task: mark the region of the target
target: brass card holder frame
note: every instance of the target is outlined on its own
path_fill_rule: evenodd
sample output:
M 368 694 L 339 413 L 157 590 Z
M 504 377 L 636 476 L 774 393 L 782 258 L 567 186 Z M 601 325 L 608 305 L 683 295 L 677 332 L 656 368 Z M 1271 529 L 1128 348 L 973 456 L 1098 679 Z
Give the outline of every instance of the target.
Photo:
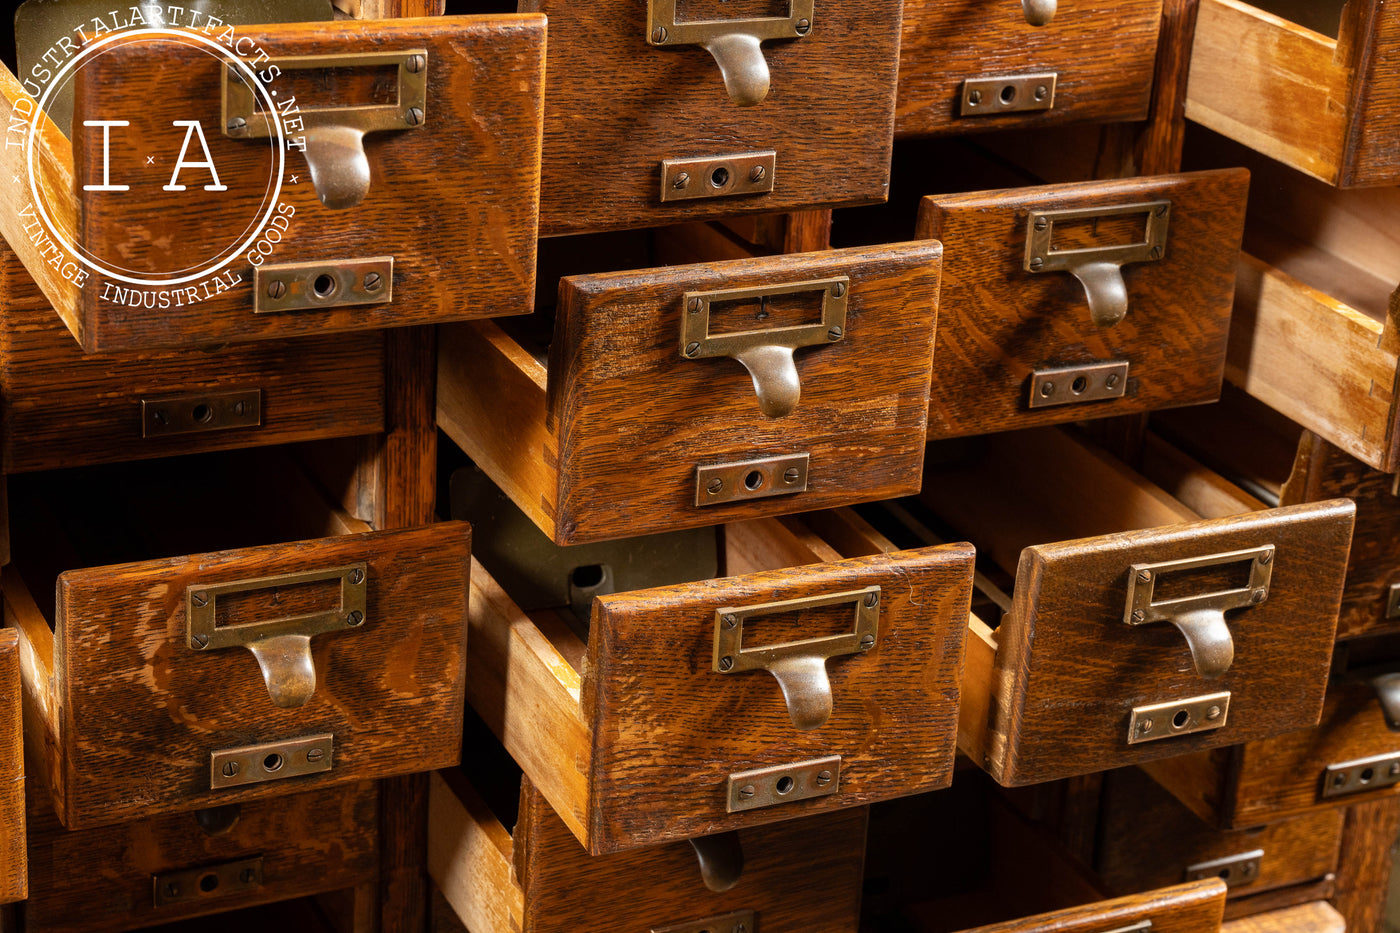
M 366 619 L 367 565 L 363 561 L 341 567 L 268 576 L 219 584 L 192 584 L 186 587 L 187 647 L 200 652 L 243 647 L 255 656 L 272 702 L 280 708 L 297 708 L 306 704 L 315 691 L 317 676 L 310 648 L 312 636 L 359 627 Z M 216 618 L 217 599 L 224 596 L 321 581 L 340 580 L 340 605 L 327 610 L 236 625 L 218 625 Z
M 1165 254 L 1171 203 L 1168 199 L 1128 205 L 1030 212 L 1027 221 L 1026 245 L 1023 268 L 1030 273 L 1069 272 L 1083 284 L 1094 324 L 1101 327 L 1113 326 L 1124 318 L 1128 310 L 1128 295 L 1121 268 L 1124 264 L 1159 261 Z M 1058 250 L 1053 247 L 1055 223 L 1091 220 L 1133 214 L 1146 214 L 1145 236 L 1141 242 L 1120 245 Z
M 1128 570 L 1127 598 L 1123 622 L 1133 626 L 1168 621 L 1177 627 L 1187 640 L 1197 672 L 1202 678 L 1215 679 L 1224 674 L 1232 664 L 1234 651 L 1233 640 L 1224 615 L 1226 611 L 1259 605 L 1267 599 L 1273 565 L 1274 545 L 1265 546 L 1164 562 L 1132 564 Z M 1244 587 L 1159 601 L 1155 600 L 1155 587 L 1163 574 L 1219 566 L 1239 562 L 1249 562 L 1249 581 Z
M 785 417 L 795 408 L 800 398 L 801 386 L 793 355 L 798 348 L 834 343 L 844 338 L 849 294 L 849 277 L 835 277 L 769 286 L 685 292 L 682 297 L 680 355 L 686 359 L 729 357 L 743 365 L 752 379 L 760 410 L 769 418 Z M 818 323 L 714 335 L 709 332 L 711 307 L 716 303 L 803 293 L 821 291 L 821 317 Z
M 877 584 L 857 590 L 740 607 L 723 607 L 716 610 L 714 646 L 712 670 L 724 674 L 736 674 L 759 670 L 768 671 L 779 681 L 792 723 L 800 730 L 817 729 L 827 721 L 833 709 L 833 699 L 826 665 L 829 658 L 863 653 L 875 647 L 878 637 L 881 591 Z M 847 603 L 854 604 L 853 632 L 750 648 L 743 648 L 744 622 L 752 618 Z
M 761 103 L 767 96 L 770 84 L 770 72 L 760 44 L 764 41 L 801 38 L 809 34 L 814 21 L 815 0 L 789 0 L 789 15 L 785 17 L 762 17 L 715 20 L 677 21 L 677 0 L 649 0 L 646 40 L 654 47 L 700 46 L 710 53 L 719 67 L 729 96 L 737 106 L 752 106 Z
M 426 48 L 401 51 L 298 56 L 270 58 L 267 63 L 284 71 L 338 68 L 363 68 L 398 65 L 396 104 L 331 107 L 301 109 L 297 116 L 303 125 L 305 146 L 302 151 L 311 172 L 312 182 L 323 205 L 334 210 L 357 206 L 369 194 L 370 170 L 363 137 L 370 132 L 396 131 L 420 128 L 427 122 L 426 87 L 429 61 Z M 224 135 L 233 139 L 262 139 L 276 135 L 268 112 L 256 110 L 254 90 L 240 80 L 231 80 L 230 68 L 222 71 L 222 114 Z

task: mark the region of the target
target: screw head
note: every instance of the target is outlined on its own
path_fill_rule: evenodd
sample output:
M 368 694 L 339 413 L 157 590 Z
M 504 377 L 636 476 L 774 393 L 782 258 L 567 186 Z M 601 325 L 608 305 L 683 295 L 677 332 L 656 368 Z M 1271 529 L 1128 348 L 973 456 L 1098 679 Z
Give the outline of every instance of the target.
M 1149 254 L 1152 259 L 1156 260 L 1162 258 L 1163 254 L 1163 248 L 1159 245 L 1152 248 Z
M 750 181 L 756 183 L 762 181 L 766 175 L 766 170 L 764 166 L 760 165 L 755 165 L 751 170 L 749 176 Z
M 1219 719 L 1222 713 L 1221 708 L 1217 705 L 1213 705 L 1206 711 L 1206 719 L 1212 721 Z
M 267 293 L 270 298 L 277 299 L 282 297 L 286 291 L 286 286 L 284 282 L 280 280 L 273 280 L 268 284 Z
M 1044 232 L 1048 227 L 1048 220 L 1044 218 L 1038 218 L 1035 223 L 1034 227 L 1036 231 Z
M 360 568 L 355 568 L 350 571 L 349 578 L 350 582 L 355 585 L 358 585 L 364 581 L 364 571 Z
M 352 610 L 347 617 L 347 623 L 352 626 L 358 626 L 362 624 L 364 620 L 364 614 L 359 610 Z
M 1153 730 L 1154 723 L 1152 719 L 1148 718 L 1143 720 L 1139 723 L 1139 731 L 1143 733 L 1149 733 Z
M 1120 378 L 1117 373 L 1110 373 L 1105 380 L 1105 384 L 1107 388 L 1111 389 L 1115 388 L 1118 383 Z
M 864 605 L 868 608 L 873 608 L 879 603 L 879 594 L 875 592 L 872 592 L 867 594 L 864 600 Z
M 246 119 L 242 117 L 235 117 L 228 121 L 227 127 L 229 131 L 237 132 L 246 128 Z
M 1169 210 L 1169 205 L 1162 205 L 1156 210 L 1155 215 L 1159 217 L 1165 217 Z
M 815 778 L 815 783 L 819 786 L 825 786 L 831 782 L 833 776 L 830 770 L 823 770 L 818 773 Z
M 1048 381 L 1043 383 L 1040 390 L 1041 397 L 1048 398 L 1053 396 L 1057 388 L 1055 382 Z
M 1257 559 L 1261 565 L 1267 565 L 1272 561 L 1273 555 L 1273 551 L 1266 551 L 1260 555 Z
M 423 55 L 411 55 L 406 63 L 406 68 L 411 73 L 417 73 L 421 72 L 426 63 Z
M 307 750 L 305 757 L 308 762 L 313 763 L 318 762 L 324 758 L 324 749 L 314 747 Z
M 368 291 L 376 291 L 382 286 L 383 280 L 379 272 L 370 272 L 365 275 L 363 282 L 363 287 Z
M 1254 874 L 1256 870 L 1256 865 L 1252 862 L 1247 862 L 1241 866 L 1242 873 L 1246 876 L 1250 876 Z
M 256 871 L 252 868 L 245 868 L 240 874 L 239 879 L 242 884 L 253 884 L 255 881 L 257 876 Z
M 707 492 L 712 495 L 717 494 L 723 489 L 723 480 L 718 478 L 712 478 L 707 485 Z
M 155 410 L 152 414 L 152 419 L 155 424 L 160 425 L 167 425 L 169 421 L 168 413 L 163 410 Z
M 860 645 L 860 650 L 869 650 L 874 647 L 876 640 L 875 635 L 867 634 L 861 638 Z
M 1034 91 L 1034 98 L 1038 101 L 1044 101 L 1048 95 L 1048 88 L 1044 85 L 1037 85 Z
M 663 27 L 658 27 L 652 31 L 652 41 L 655 43 L 662 43 L 666 41 L 668 34 L 667 30 Z
M 810 31 L 811 25 L 810 21 L 804 18 L 799 20 L 795 25 L 795 30 L 798 35 L 805 35 Z
M 1145 614 L 1144 610 L 1134 610 L 1132 614 L 1132 619 L 1135 624 L 1142 624 L 1145 620 Z
M 1263 588 L 1258 588 L 1251 592 L 1251 602 L 1257 604 L 1263 602 L 1267 596 L 1267 591 Z
M 1400 775 L 1400 762 L 1392 763 L 1389 770 L 1389 775 L 1393 777 L 1394 776 Z
M 684 353 L 688 357 L 694 357 L 700 352 L 700 344 L 697 342 L 691 342 L 686 345 Z
M 725 656 L 720 658 L 718 666 L 719 666 L 720 670 L 726 672 L 732 669 L 734 662 L 732 656 Z
M 722 619 L 724 627 L 732 629 L 737 625 L 737 619 L 735 615 L 731 614 L 725 614 Z
M 197 649 L 204 649 L 208 643 L 208 637 L 203 634 L 196 634 L 191 638 L 192 645 Z
M 405 115 L 405 122 L 410 126 L 417 126 L 422 124 L 424 119 L 424 111 L 420 108 L 414 107 L 409 109 Z
M 240 416 L 245 415 L 247 411 L 247 403 L 243 401 L 240 401 L 234 404 L 234 413 Z
M 790 484 L 795 483 L 799 480 L 800 473 L 797 468 L 789 468 L 784 472 L 783 477 L 785 483 Z
M 829 329 L 827 336 L 831 340 L 838 340 L 842 337 L 844 332 L 842 327 L 838 326 L 834 326 Z
M 1029 264 L 1032 271 L 1040 271 L 1043 267 L 1043 259 L 1040 257 L 1034 257 Z
M 703 300 L 696 296 L 689 301 L 687 309 L 689 313 L 697 313 L 703 308 Z
M 841 298 L 846 294 L 847 288 L 846 283 L 842 282 L 837 282 L 832 285 L 832 295 L 837 298 Z
M 1142 583 L 1147 583 L 1151 581 L 1152 577 L 1151 571 L 1147 570 L 1140 570 L 1137 574 L 1137 580 Z
M 179 896 L 181 889 L 180 883 L 175 882 L 171 882 L 166 884 L 165 892 L 167 897 L 174 897 Z
M 968 96 L 968 102 L 973 105 L 980 105 L 982 98 L 982 93 L 978 90 L 972 90 Z
M 239 764 L 235 761 L 227 761 L 222 767 L 222 774 L 226 777 L 233 777 L 239 772 Z
M 756 792 L 754 785 L 744 785 L 739 792 L 740 796 L 746 798 L 752 798 Z
M 682 172 L 674 177 L 672 184 L 673 189 L 681 190 L 687 187 L 690 182 L 690 177 L 688 173 Z
M 1345 785 L 1348 777 L 1348 772 L 1337 772 L 1333 778 L 1333 785 L 1339 787 Z

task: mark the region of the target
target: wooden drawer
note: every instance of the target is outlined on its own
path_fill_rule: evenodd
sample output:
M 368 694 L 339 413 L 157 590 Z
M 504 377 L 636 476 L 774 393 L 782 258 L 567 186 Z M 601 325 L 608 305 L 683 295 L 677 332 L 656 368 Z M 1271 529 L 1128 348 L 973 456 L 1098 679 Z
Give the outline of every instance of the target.
M 20 665 L 17 633 L 0 628 L 0 903 L 9 903 L 24 899 L 28 894 L 28 874 L 26 854 L 26 822 L 24 792 L 23 734 Z
M 1345 933 L 1347 925 L 1344 917 L 1324 900 L 1268 912 L 1222 924 L 1221 933 Z
M 187 813 L 144 818 L 134 822 L 74 832 L 64 829 L 46 803 L 43 787 L 31 785 L 29 853 L 34 874 L 32 893 L 24 907 L 24 930 L 47 932 L 125 930 L 378 881 L 378 786 L 369 781 L 316 791 Z
M 902 5 L 898 0 L 828 0 L 817 7 L 809 0 L 787 4 L 753 0 L 729 5 L 713 0 L 593 0 L 521 0 L 520 9 L 548 15 L 549 31 L 540 221 L 542 236 L 664 224 L 731 214 L 765 213 L 884 200 L 888 188 Z
M 206 350 L 150 351 L 93 355 L 82 353 L 14 254 L 0 242 L 0 292 L 6 299 L 0 322 L 0 417 L 3 473 L 12 473 L 377 432 L 384 423 L 385 338 L 381 331 L 250 344 Z
M 1400 13 L 1372 0 L 1345 3 L 1260 0 L 1253 4 L 1233 0 L 1202 0 L 1197 18 L 1186 105 L 1187 117 L 1328 184 L 1341 186 L 1392 185 L 1400 181 L 1400 154 L 1391 142 L 1400 126 L 1400 110 L 1393 95 L 1395 52 L 1400 40 Z
M 32 160 L 39 190 L 34 211 L 4 210 L 0 228 L 85 351 L 207 345 L 529 312 L 534 283 L 544 30 L 542 17 L 513 15 L 297 24 L 240 28 L 237 46 L 262 51 L 258 107 L 242 83 L 223 79 L 231 67 L 201 33 L 115 35 L 76 74 L 74 124 L 81 131 L 69 135 L 39 114 L 32 143 L 5 149 L 6 170 L 24 177 Z M 6 73 L 0 87 L 17 115 L 34 113 L 26 88 Z M 281 115 L 275 122 L 292 153 L 279 149 L 264 112 L 275 103 Z M 83 122 L 110 120 L 117 113 L 130 125 L 89 127 Z M 122 139 L 169 140 L 158 147 L 122 145 Z M 184 126 L 187 151 L 181 156 L 179 126 Z
M 979 927 L 963 933 L 1128 933 L 1139 930 L 1161 933 L 1209 933 L 1220 930 L 1225 898 L 1225 888 L 1219 881 L 1200 881 L 1113 900 L 1094 903 L 1009 922 Z
M 573 276 L 562 280 L 548 367 L 497 324 L 485 322 L 444 330 L 440 336 L 438 424 L 556 543 L 573 544 L 719 523 L 895 496 L 917 491 L 924 447 L 941 252 L 939 243 L 919 243 L 669 267 L 624 274 Z
M 1097 4 L 1064 0 L 1059 2 L 1005 0 L 976 4 L 937 0 L 909 0 L 905 5 L 895 129 L 900 136 L 963 134 L 1010 128 L 1033 128 L 1073 123 L 1145 120 L 1151 96 L 1162 7 L 1162 0 L 1120 0 Z M 1030 24 L 1047 5 L 1054 18 L 1038 26 Z
M 928 197 L 922 202 L 917 235 L 942 241 L 946 248 L 929 422 L 930 438 L 976 434 L 1211 402 L 1220 394 L 1249 173 L 1228 170 Z
M 960 672 L 974 554 L 965 544 L 844 561 L 821 538 L 794 522 L 793 530 L 767 519 L 726 527 L 721 564 L 731 576 L 595 596 L 585 645 L 555 611 L 524 612 L 479 563 L 473 563 L 467 697 L 586 849 L 594 855 L 751 826 L 946 787 L 952 778 Z M 555 560 L 539 555 L 549 542 L 511 541 L 511 550 L 528 552 L 567 579 L 569 548 Z M 541 587 L 523 580 L 517 591 L 532 599 Z M 638 539 L 636 549 L 662 549 L 654 539 Z
M 457 770 L 433 774 L 429 807 L 429 872 L 471 933 L 613 933 L 618 930 L 650 930 L 686 933 L 739 930 L 738 923 L 769 933 L 848 933 L 857 927 L 868 808 L 857 808 L 740 831 L 728 842 L 742 851 L 742 873 L 728 890 L 712 891 L 701 879 L 695 847 L 680 841 L 630 852 L 590 857 L 538 791 L 525 781 L 520 792 L 519 821 L 510 833 Z
M 967 534 L 996 569 L 984 590 L 990 609 L 1003 614 L 995 630 L 972 617 L 960 720 L 960 748 L 1006 786 L 1041 782 L 1270 736 L 1316 724 L 1327 676 L 1354 509 L 1345 499 L 1205 520 L 1115 459 L 1053 428 L 989 436 L 973 455 L 930 467 L 921 498 L 936 519 L 958 535 Z M 928 533 L 911 517 L 912 538 L 928 541 Z
M 16 559 L 2 579 L 7 624 L 19 630 L 32 749 L 45 767 L 57 814 L 65 826 L 76 829 L 446 766 L 459 759 L 470 529 L 458 522 L 381 533 L 324 505 L 309 482 L 266 457 L 226 454 L 11 478 Z

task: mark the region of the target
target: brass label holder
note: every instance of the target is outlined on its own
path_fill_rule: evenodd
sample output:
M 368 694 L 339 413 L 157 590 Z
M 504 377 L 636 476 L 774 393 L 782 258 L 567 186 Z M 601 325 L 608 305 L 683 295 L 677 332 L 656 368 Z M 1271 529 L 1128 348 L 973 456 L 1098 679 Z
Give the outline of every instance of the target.
M 815 0 L 789 0 L 788 16 L 685 21 L 677 20 L 677 0 L 651 0 L 648 4 L 647 43 L 658 48 L 697 45 L 709 52 L 719 66 L 729 98 L 738 106 L 753 106 L 762 102 L 769 92 L 770 72 L 761 45 L 763 41 L 799 39 L 809 34 L 813 26 Z
M 869 586 L 858 590 L 740 607 L 723 607 L 716 610 L 712 671 L 724 674 L 736 674 L 765 669 L 776 678 L 783 693 L 791 720 L 799 730 L 819 729 L 832 713 L 833 699 L 826 665 L 829 658 L 865 653 L 877 644 L 881 591 L 879 586 Z M 854 609 L 853 632 L 750 648 L 743 648 L 744 624 L 749 619 L 807 609 L 851 603 Z
M 304 706 L 316 689 L 316 672 L 309 644 L 314 635 L 359 627 L 366 619 L 367 565 L 363 561 L 341 567 L 283 574 L 219 584 L 190 584 L 186 590 L 187 647 L 200 652 L 242 647 L 254 654 L 273 703 L 282 709 Z M 322 611 L 236 625 L 217 625 L 216 609 L 218 597 L 316 582 L 324 580 L 340 581 L 339 605 Z
M 166 872 L 152 876 L 153 904 L 156 908 L 224 898 L 233 895 L 246 895 L 259 889 L 263 882 L 262 857 L 253 857 L 187 869 Z
M 1192 558 L 1160 562 L 1132 564 L 1128 570 L 1127 598 L 1123 622 L 1132 626 L 1169 621 L 1186 637 L 1198 675 L 1208 679 L 1218 678 L 1228 670 L 1233 660 L 1233 641 L 1224 613 L 1229 610 L 1256 606 L 1267 600 L 1275 550 L 1273 544 Z M 1155 589 L 1161 576 L 1165 574 L 1244 562 L 1249 563 L 1249 580 L 1244 587 L 1160 601 L 1155 600 Z
M 309 108 L 302 108 L 297 115 L 304 131 L 302 151 L 311 172 L 312 182 L 322 203 L 333 210 L 354 207 L 367 196 L 370 184 L 370 168 L 364 148 L 364 136 L 370 132 L 397 131 L 419 128 L 427 123 L 426 88 L 429 61 L 426 48 L 401 51 L 279 57 L 269 59 L 266 64 L 285 71 L 343 68 L 371 68 L 397 64 L 397 87 L 394 104 Z M 254 91 L 227 68 L 222 72 L 222 114 L 224 135 L 233 139 L 258 139 L 276 136 L 269 113 L 257 110 Z
M 849 296 L 849 278 L 844 275 L 829 278 L 758 287 L 685 292 L 682 297 L 680 355 L 686 359 L 728 357 L 742 364 L 751 377 L 761 410 L 766 417 L 775 418 L 786 416 L 796 407 L 800 397 L 801 385 L 794 358 L 795 349 L 834 343 L 844 338 Z M 720 334 L 710 334 L 711 310 L 714 304 L 759 299 L 760 306 L 773 297 L 809 293 L 820 292 L 820 320 L 815 323 Z
M 1159 261 L 1165 253 L 1171 202 L 1167 199 L 1130 205 L 1029 212 L 1023 269 L 1032 273 L 1067 271 L 1076 277 L 1084 287 L 1094 325 L 1102 327 L 1112 326 L 1122 320 L 1128 309 L 1127 292 L 1121 269 L 1124 264 Z M 1085 221 L 1134 214 L 1146 214 L 1145 234 L 1141 242 L 1112 246 L 1101 246 L 1077 249 L 1056 249 L 1053 242 L 1055 223 Z

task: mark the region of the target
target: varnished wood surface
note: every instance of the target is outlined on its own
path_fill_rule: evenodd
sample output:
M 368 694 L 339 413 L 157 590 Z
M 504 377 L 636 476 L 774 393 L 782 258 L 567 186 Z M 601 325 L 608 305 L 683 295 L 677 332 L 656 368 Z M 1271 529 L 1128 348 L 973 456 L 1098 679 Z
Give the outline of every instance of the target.
M 1142 120 L 1148 113 L 1163 0 L 1114 0 L 1108 3 L 1061 3 L 1051 23 L 1038 28 L 1027 24 L 1020 4 L 1012 2 L 968 3 L 957 0 L 916 0 L 905 7 L 895 128 L 900 136 L 964 134 L 1011 128 L 1036 128 L 1067 123 Z M 1052 72 L 1058 75 L 1053 109 L 988 116 L 959 117 L 962 86 L 967 79 L 1034 74 Z
M 1142 412 L 1158 408 L 1211 402 L 1218 398 L 1224 364 L 1234 276 L 1243 229 L 1247 174 L 1237 170 L 1143 179 L 1129 179 L 924 198 L 917 235 L 941 240 L 945 246 L 940 322 L 929 417 L 929 437 L 941 438 Z M 1070 272 L 1032 273 L 1024 269 L 1028 212 L 1131 205 L 1163 198 L 1171 203 L 1165 255 L 1160 261 L 1127 264 L 1122 270 L 1128 293 L 1127 317 L 1112 327 L 1097 327 L 1090 317 L 1084 287 Z M 1032 372 L 1042 368 L 1123 360 L 1131 364 L 1124 398 L 1030 410 L 1026 398 Z
M 1157 48 L 1152 95 L 1146 125 L 1139 131 L 1135 146 L 1135 161 L 1138 172 L 1146 176 L 1181 171 L 1185 129 L 1185 113 L 1191 56 L 1199 9 L 1199 0 L 1163 0 L 1162 21 Z
M 1319 901 L 1260 914 L 1227 922 L 1221 928 L 1222 933 L 1344 933 L 1351 928 L 1346 923 L 1345 918 L 1327 903 Z
M 1347 930 L 1382 930 L 1390 921 L 1391 880 L 1396 839 L 1400 832 L 1400 800 L 1392 799 L 1361 804 L 1347 809 L 1345 830 L 1342 841 L 1342 858 L 1338 869 L 1337 890 L 1330 902 L 1345 919 Z
M 25 776 L 23 749 L 22 705 L 19 640 L 17 631 L 0 628 L 0 903 L 8 903 L 25 899 L 28 889 L 28 874 L 26 852 Z
M 582 5 L 571 0 L 521 0 L 520 9 L 547 14 L 549 20 L 540 227 L 545 236 L 703 219 L 733 214 L 766 213 L 877 201 L 887 195 L 902 5 L 896 0 L 840 0 L 820 8 L 806 37 L 762 43 L 771 78 L 768 98 L 754 107 L 739 107 L 730 100 L 713 57 L 698 45 L 656 49 L 647 43 L 647 7 L 627 0 Z M 661 161 L 725 155 L 775 149 L 774 190 L 769 194 L 660 203 Z M 774 14 L 764 4 L 750 3 L 723 18 Z
M 377 872 L 376 820 L 377 792 L 370 781 L 241 804 L 237 822 L 225 833 L 212 834 L 201 828 L 194 813 L 173 814 L 76 832 L 63 828 L 45 802 L 46 791 L 36 783 L 30 783 L 30 863 L 33 874 L 31 895 L 24 905 L 24 929 L 32 931 L 86 933 L 97 930 L 124 930 L 357 885 L 373 880 Z M 262 884 L 251 891 L 156 908 L 153 898 L 153 875 L 254 857 L 262 858 Z
M 540 17 L 511 15 L 493 17 L 322 23 L 240 31 L 271 53 L 283 56 L 374 49 L 427 49 L 428 56 L 427 118 L 420 129 L 369 134 L 364 142 L 373 175 L 368 196 L 355 208 L 333 212 L 319 204 L 302 156 L 289 152 L 279 202 L 295 209 L 291 229 L 268 263 L 395 256 L 393 303 L 255 315 L 252 311 L 252 269 L 241 255 L 229 268 L 244 281 L 210 300 L 178 308 L 134 311 L 97 298 L 102 290 L 95 274 L 81 294 L 85 350 L 208 344 L 529 312 L 533 297 L 544 25 Z M 253 211 L 193 187 L 174 196 L 160 191 L 171 173 L 168 165 L 145 166 L 136 147 L 113 147 L 108 170 L 145 194 L 138 202 L 89 192 L 80 210 L 79 238 L 104 256 L 121 254 L 136 273 L 196 262 L 227 236 L 228 218 Z M 157 138 L 174 116 L 220 127 L 219 63 L 196 49 L 176 44 L 152 56 L 149 42 L 115 47 L 79 73 L 77 112 L 132 112 L 129 134 Z M 256 183 L 260 194 L 270 164 L 267 145 L 232 140 L 213 130 L 206 137 L 223 183 L 233 190 Z M 81 133 L 74 143 L 77 189 L 102 172 L 101 142 Z M 182 93 L 148 99 L 148 89 L 178 68 Z
M 1209 933 L 1220 929 L 1226 889 L 1218 880 L 1206 880 L 1148 892 L 1119 899 L 1091 904 L 1015 921 L 981 927 L 965 933 L 1107 933 L 1146 919 L 1151 921 L 1153 933 Z

